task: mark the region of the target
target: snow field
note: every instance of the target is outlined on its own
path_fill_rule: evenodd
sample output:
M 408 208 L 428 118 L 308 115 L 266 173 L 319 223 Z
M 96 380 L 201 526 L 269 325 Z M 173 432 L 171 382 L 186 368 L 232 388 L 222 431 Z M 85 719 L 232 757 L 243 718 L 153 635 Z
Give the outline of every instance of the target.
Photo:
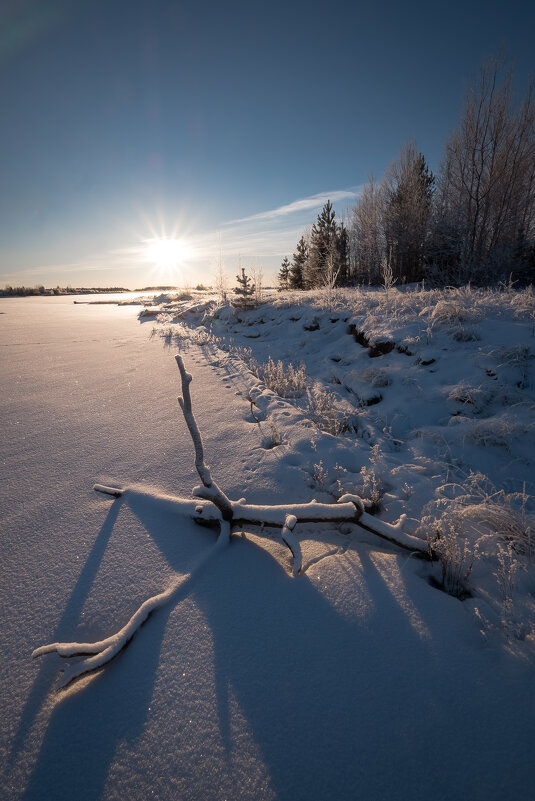
M 535 299 L 531 288 L 520 292 L 465 289 L 456 290 L 406 290 L 339 290 L 335 304 L 320 292 L 276 294 L 258 308 L 247 312 L 203 298 L 175 304 L 168 297 L 153 333 L 162 335 L 168 346 L 199 344 L 217 366 L 243 373 L 244 366 L 252 372 L 246 397 L 254 401 L 251 410 L 263 428 L 263 445 L 274 450 L 279 465 L 292 465 L 308 487 L 335 497 L 349 491 L 360 495 L 392 523 L 405 513 L 404 529 L 436 543 L 435 552 L 461 573 L 455 578 L 448 570 L 436 579 L 460 595 L 478 594 L 477 579 L 482 580 L 480 599 L 492 621 L 487 628 L 505 627 L 506 636 L 525 638 L 534 625 L 531 590 L 533 575 L 531 556 L 535 483 L 533 464 L 534 414 Z M 505 543 L 516 579 L 514 600 L 503 597 L 503 578 L 495 557 Z M 503 601 L 519 623 L 515 633 L 503 620 Z M 271 389 L 285 400 L 270 398 Z M 259 410 L 257 397 L 265 399 Z
M 495 617 L 496 635 L 480 639 L 476 606 L 489 615 L 496 600 L 495 560 L 480 560 L 469 581 L 474 596 L 462 602 L 428 584 L 434 568 L 355 526 L 302 525 L 294 529 L 303 551 L 303 574 L 293 579 L 290 554 L 276 529 L 261 531 L 247 526 L 189 583 L 187 577 L 215 544 L 217 534 L 182 517 L 171 495 L 187 497 L 198 480 L 193 467 L 192 446 L 176 401 L 180 388 L 173 356 L 178 342 L 149 336 L 154 321 L 137 324 L 133 308 L 68 306 L 24 298 L 25 307 L 2 303 L 2 437 L 3 625 L 0 634 L 2 714 L 0 748 L 3 792 L 7 799 L 226 799 L 425 799 L 525 800 L 533 784 L 532 755 L 535 725 L 531 636 L 507 638 Z M 393 373 L 395 352 L 372 359 L 339 322 L 324 324 L 320 299 L 274 311 L 281 336 L 268 335 L 269 324 L 230 323 L 192 328 L 208 338 L 203 346 L 181 336 L 179 345 L 192 378 L 193 406 L 214 478 L 233 500 L 245 497 L 249 503 L 332 501 L 344 492 L 380 483 L 380 519 L 393 523 L 406 512 L 410 530 L 445 481 L 440 445 L 431 437 L 393 441 L 378 416 L 385 400 L 394 406 L 401 379 L 380 388 L 385 397 L 375 406 L 355 405 L 352 394 L 329 382 L 329 367 L 351 357 Z M 228 356 L 226 337 L 239 345 L 256 325 L 267 332 L 253 341 L 258 362 L 282 359 L 305 364 L 307 375 L 338 392 L 359 425 L 340 437 L 321 432 L 309 418 L 305 398 L 282 398 L 259 383 L 240 359 Z M 182 587 L 168 604 L 154 612 L 115 661 L 57 692 L 66 661 L 53 654 L 31 661 L 31 650 L 47 641 L 101 641 L 125 624 L 144 600 L 166 590 L 177 579 Z M 521 439 L 508 446 L 471 444 L 461 455 L 481 459 L 494 483 L 506 472 L 515 482 L 523 473 L 516 461 Z M 319 316 L 320 328 L 290 338 L 283 314 Z M 114 501 L 92 492 L 93 483 L 128 485 L 126 496 Z M 529 600 L 531 574 L 521 570 L 514 597 Z M 432 408 L 415 425 L 422 426 L 440 412 Z M 421 365 L 398 353 L 406 361 L 419 379 Z M 282 443 L 273 444 L 272 425 Z

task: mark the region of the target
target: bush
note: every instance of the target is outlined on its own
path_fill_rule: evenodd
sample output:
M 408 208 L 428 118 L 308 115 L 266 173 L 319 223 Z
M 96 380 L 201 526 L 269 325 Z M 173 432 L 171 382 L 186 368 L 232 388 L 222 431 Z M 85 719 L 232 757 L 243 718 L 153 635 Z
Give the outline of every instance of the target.
M 286 365 L 281 361 L 274 361 L 270 355 L 267 362 L 259 363 L 253 356 L 250 348 L 237 347 L 232 349 L 232 355 L 243 361 L 251 372 L 264 383 L 266 387 L 282 397 L 289 398 L 301 397 L 306 387 L 306 376 L 305 365 L 301 364 L 296 368 L 291 362 Z
M 432 536 L 428 538 L 431 556 L 440 560 L 442 575 L 441 587 L 450 594 L 461 599 L 469 595 L 468 583 L 479 549 L 479 545 L 477 541 L 473 544 L 466 538 L 459 535 L 452 521 L 442 518 L 438 521 L 434 521 Z
M 334 436 L 338 436 L 349 428 L 349 422 L 347 416 L 339 411 L 337 408 L 332 394 L 322 389 L 320 385 L 316 384 L 307 389 L 307 399 L 308 413 L 311 419 L 319 429 Z

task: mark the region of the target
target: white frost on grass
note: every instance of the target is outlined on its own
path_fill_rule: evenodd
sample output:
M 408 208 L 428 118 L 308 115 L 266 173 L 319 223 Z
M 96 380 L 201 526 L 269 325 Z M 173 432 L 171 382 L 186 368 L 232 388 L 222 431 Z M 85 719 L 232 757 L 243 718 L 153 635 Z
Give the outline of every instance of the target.
M 321 292 L 280 293 L 246 314 L 215 302 L 209 315 L 193 317 L 190 305 L 187 323 L 191 330 L 205 329 L 212 337 L 213 364 L 225 364 L 230 375 L 250 376 L 247 393 L 254 405 L 254 422 L 275 426 L 285 446 L 277 456 L 278 462 L 292 465 L 303 474 L 305 483 L 335 497 L 347 492 L 366 498 L 377 532 L 381 525 L 400 543 L 403 537 L 412 538 L 427 505 L 440 497 L 440 487 L 452 480 L 462 481 L 470 472 L 485 473 L 492 483 L 506 492 L 519 491 L 526 484 L 526 515 L 535 512 L 535 488 L 532 440 L 535 427 L 532 414 L 535 403 L 533 368 L 533 293 L 530 288 L 516 292 L 474 289 L 469 286 L 457 289 L 392 288 L 387 297 L 382 290 L 351 289 L 338 291 L 334 301 L 327 303 Z M 258 384 L 258 365 L 285 365 L 287 374 L 298 368 L 307 382 L 302 397 L 290 397 L 286 386 Z M 306 436 L 305 429 L 307 417 L 323 433 Z M 322 464 L 322 482 L 310 481 L 314 465 Z M 400 531 L 395 521 L 405 515 L 410 531 Z M 472 590 L 481 579 L 477 569 L 471 576 Z M 420 526 L 419 535 L 431 541 L 432 531 L 423 532 Z

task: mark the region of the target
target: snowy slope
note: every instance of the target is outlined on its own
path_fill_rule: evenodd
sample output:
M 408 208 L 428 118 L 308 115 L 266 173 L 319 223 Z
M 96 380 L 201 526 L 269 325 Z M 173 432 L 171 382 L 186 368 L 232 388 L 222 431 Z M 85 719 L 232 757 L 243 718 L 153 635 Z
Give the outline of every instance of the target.
M 531 639 L 481 638 L 473 609 L 483 598 L 460 601 L 429 585 L 430 566 L 356 528 L 301 527 L 305 574 L 292 579 L 288 553 L 276 535 L 259 540 L 253 529 L 235 535 L 228 548 L 207 561 L 194 583 L 187 580 L 192 567 L 212 548 L 216 535 L 185 520 L 165 493 L 188 497 L 195 482 L 191 445 L 177 405 L 176 332 L 165 334 L 169 318 L 155 324 L 165 337 L 151 336 L 152 321 L 138 323 L 135 307 L 76 306 L 67 299 L 0 300 L 2 471 L 2 665 L 1 782 L 6 799 L 147 799 L 336 799 L 428 798 L 521 799 L 530 795 L 535 724 Z M 181 332 L 179 347 L 193 376 L 192 396 L 212 472 L 231 497 L 259 503 L 333 499 L 336 464 L 343 468 L 339 480 L 365 490 L 362 467 L 369 467 L 373 444 L 384 463 L 377 471 L 384 484 L 381 515 L 392 522 L 407 508 L 410 517 L 432 498 L 438 484 L 428 463 L 419 483 L 417 452 L 405 473 L 400 430 L 385 433 L 372 416 L 382 407 L 354 405 L 352 389 L 340 395 L 340 405 L 357 418 L 357 430 L 336 438 L 321 431 L 310 421 L 304 398 L 285 399 L 260 386 L 252 410 L 247 395 L 258 382 L 240 359 L 229 359 L 224 346 L 254 343 L 256 359 L 306 360 L 307 374 L 327 385 L 331 363 L 341 378 L 359 366 L 342 362 L 364 348 L 345 332 L 352 320 L 324 323 L 331 311 L 303 306 L 304 315 L 320 316 L 320 328 L 289 337 L 288 309 L 273 308 L 274 320 L 237 322 L 232 312 Z M 182 576 L 185 583 L 171 604 L 150 617 L 125 651 L 102 671 L 58 692 L 54 689 L 63 663 L 55 654 L 31 661 L 33 647 L 59 639 L 84 641 L 105 638 L 123 624 L 143 600 Z M 91 492 L 94 481 L 132 486 L 122 499 L 111 501 Z M 509 473 L 516 482 L 527 471 L 514 468 L 529 432 L 519 434 Z M 380 389 L 397 405 L 402 378 Z M 402 503 L 401 489 L 410 480 L 414 485 L 412 506 Z M 498 452 L 488 463 L 497 482 L 502 461 Z M 417 421 L 417 425 L 441 425 L 434 411 Z M 514 425 L 530 426 L 520 413 Z

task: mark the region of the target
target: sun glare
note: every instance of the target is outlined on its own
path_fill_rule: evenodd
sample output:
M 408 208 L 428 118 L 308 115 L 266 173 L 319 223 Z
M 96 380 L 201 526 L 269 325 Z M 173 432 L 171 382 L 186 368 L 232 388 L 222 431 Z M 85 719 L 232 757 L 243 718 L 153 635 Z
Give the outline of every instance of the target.
M 193 249 L 183 239 L 167 238 L 154 238 L 145 240 L 145 260 L 158 268 L 169 270 L 176 268 L 185 264 L 193 256 Z

